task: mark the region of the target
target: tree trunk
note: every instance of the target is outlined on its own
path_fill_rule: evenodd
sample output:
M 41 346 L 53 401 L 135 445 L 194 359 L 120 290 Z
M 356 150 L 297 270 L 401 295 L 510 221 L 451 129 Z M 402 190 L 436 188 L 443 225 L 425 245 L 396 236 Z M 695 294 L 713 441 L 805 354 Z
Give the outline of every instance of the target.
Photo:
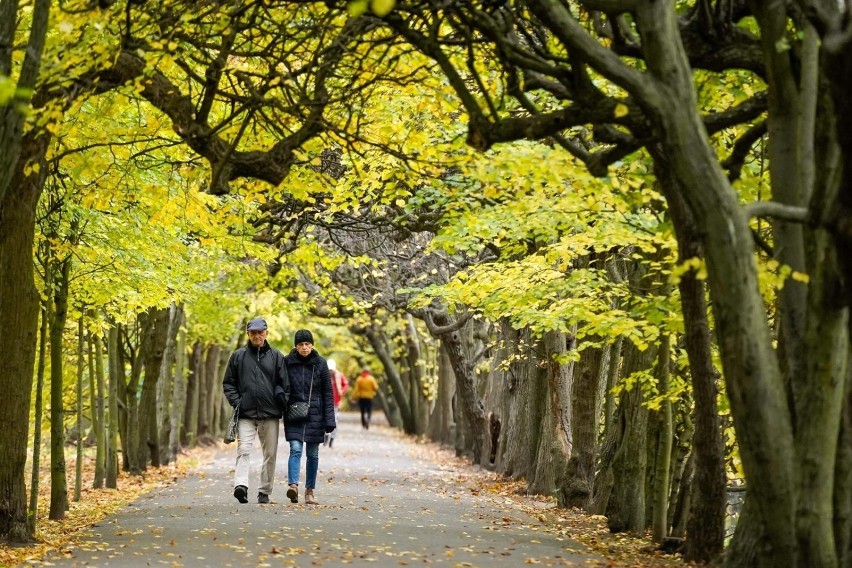
M 199 398 L 198 391 L 198 384 L 203 376 L 203 345 L 199 340 L 193 346 L 192 355 L 190 362 L 190 369 L 187 378 L 187 387 L 186 402 L 184 414 L 184 422 L 183 435 L 186 437 L 181 439 L 183 447 L 194 447 L 197 443 Z
M 51 304 L 49 300 L 41 301 L 41 308 L 40 313 L 41 317 L 38 346 L 39 344 L 34 415 L 33 452 L 28 520 L 30 533 L 35 534 L 38 506 L 38 495 L 40 483 L 41 452 L 42 440 L 44 382 L 46 362 L 46 352 L 48 329 L 48 323 L 51 316 Z M 46 288 L 50 288 L 52 278 L 49 269 L 45 276 Z M 48 252 L 45 257 L 49 257 L 49 245 Z
M 671 536 L 681 538 L 687 536 L 687 519 L 690 518 L 689 512 L 692 507 L 693 500 L 695 452 L 691 452 L 684 465 L 680 485 L 674 504 L 671 515 L 670 526 L 672 527 Z
M 40 168 L 40 173 L 27 177 L 23 175 L 23 163 L 19 163 L 8 191 L 0 181 L 0 191 L 6 191 L 0 198 L 0 345 L 36 346 L 38 324 L 39 298 L 33 279 L 33 248 L 36 204 L 43 188 L 45 167 Z M 4 372 L 0 374 L 0 390 L 5 394 L 0 399 L 0 414 L 6 422 L 7 433 L 0 437 L 0 454 L 3 458 L 0 464 L 0 538 L 5 538 L 12 542 L 29 542 L 35 537 L 27 517 L 27 495 L 24 481 L 35 358 L 35 350 L 31 348 L 7 349 L 4 358 Z M 26 155 L 32 158 L 44 155 L 46 143 L 45 139 L 25 140 Z M 0 155 L 5 155 L 6 147 L 0 147 Z M 4 128 L 4 121 L 0 118 L 0 128 Z
M 124 327 L 124 335 L 130 366 L 130 376 L 124 391 L 124 402 L 127 409 L 126 434 L 123 445 L 126 470 L 133 475 L 141 475 L 144 462 L 140 463 L 140 455 L 139 444 L 140 440 L 139 429 L 139 385 L 142 373 L 142 355 L 135 350 L 143 343 L 139 339 L 137 347 L 133 345 L 129 329 Z M 145 316 L 142 314 L 137 315 L 136 334 L 140 339 L 143 334 Z
M 179 331 L 175 352 L 176 357 L 173 380 L 173 392 L 170 419 L 169 441 L 168 445 L 169 451 L 169 461 L 173 463 L 177 461 L 177 457 L 180 453 L 180 442 L 184 423 L 183 416 L 186 407 L 187 393 L 186 359 L 187 359 L 186 330 L 179 326 Z
M 65 440 L 64 423 L 65 413 L 63 403 L 63 370 L 64 366 L 63 339 L 65 325 L 67 320 L 69 281 L 71 260 L 67 257 L 58 264 L 56 287 L 53 292 L 54 304 L 54 315 L 50 326 L 51 364 L 51 499 L 49 517 L 52 521 L 63 519 L 68 509 L 68 500 L 65 456 L 64 451 Z
M 457 330 L 439 335 L 445 348 L 455 375 L 461 411 L 467 423 L 474 463 L 481 464 L 483 459 L 484 438 L 487 430 L 483 405 L 476 387 L 476 380 L 473 363 L 464 350 L 461 334 Z M 445 312 L 441 311 L 434 314 L 434 323 L 441 327 L 448 327 L 451 323 Z
M 215 344 L 211 344 L 207 346 L 205 362 L 205 377 L 207 396 L 204 400 L 204 404 L 208 407 L 206 412 L 208 423 L 207 429 L 205 433 L 207 443 L 213 443 L 213 438 L 216 434 L 217 420 L 216 410 L 218 406 L 218 394 L 222 392 L 222 388 L 216 388 L 217 385 L 221 385 L 222 378 L 218 376 L 219 362 L 222 349 L 220 345 Z
M 422 362 L 425 357 L 414 321 L 414 317 L 410 314 L 406 314 L 406 322 L 405 335 L 407 350 L 407 366 L 409 370 L 409 385 L 408 398 L 410 402 L 413 425 L 413 434 L 422 435 L 425 430 L 427 417 L 424 410 L 423 383 L 423 366 Z
M 93 342 L 94 360 L 94 370 L 96 382 L 95 386 L 95 402 L 92 412 L 96 418 L 95 425 L 96 443 L 96 461 L 94 487 L 99 488 L 104 487 L 106 472 L 106 457 L 108 452 L 105 417 L 105 380 L 103 362 L 103 343 L 99 334 L 94 334 L 89 336 Z M 94 319 L 97 314 L 92 310 L 91 314 Z
M 437 369 L 438 375 L 437 396 L 429 420 L 427 433 L 430 439 L 441 444 L 448 445 L 453 443 L 454 419 L 452 409 L 452 402 L 455 392 L 455 384 L 453 372 L 445 350 L 439 345 L 437 356 Z
M 532 471 L 534 455 L 536 427 L 538 423 L 535 402 L 537 393 L 535 389 L 534 368 L 526 359 L 520 360 L 516 357 L 522 345 L 528 345 L 532 342 L 527 330 L 515 331 L 504 326 L 503 335 L 505 339 L 507 355 L 511 358 L 503 389 L 507 403 L 508 413 L 503 422 L 503 435 L 504 445 L 498 454 L 497 469 L 505 475 L 518 479 L 526 476 Z
M 684 343 L 689 361 L 695 407 L 695 427 L 693 441 L 695 456 L 695 494 L 687 523 L 687 539 L 684 558 L 691 561 L 710 562 L 722 553 L 725 533 L 726 479 L 724 460 L 724 444 L 717 403 L 718 390 L 717 386 L 718 374 L 712 362 L 712 347 L 703 280 L 697 279 L 695 270 L 683 274 L 678 284 L 685 329 Z M 704 258 L 694 218 L 684 202 L 663 153 L 654 151 L 655 170 L 666 195 L 678 242 L 679 264 L 693 258 Z
M 160 371 L 160 377 L 158 381 L 156 399 L 157 418 L 159 437 L 158 443 L 159 451 L 159 463 L 165 465 L 170 463 L 170 451 L 171 413 L 173 385 L 171 371 L 172 365 L 175 361 L 175 344 L 178 331 L 182 323 L 183 310 L 181 305 L 173 303 L 169 307 L 169 321 L 167 335 L 167 339 Z
M 159 467 L 159 441 L 156 402 L 157 385 L 160 375 L 162 362 L 166 344 L 169 322 L 169 309 L 163 309 L 150 309 L 147 314 L 146 323 L 143 328 L 145 332 L 141 336 L 142 345 L 140 349 L 140 354 L 144 371 L 144 379 L 139 410 L 139 452 L 138 456 L 140 467 L 144 470 L 149 459 L 152 466 Z
M 528 363 L 535 366 L 538 395 L 537 400 L 541 401 L 538 424 L 537 441 L 532 471 L 528 478 L 528 492 L 550 496 L 557 492 L 566 469 L 570 452 L 570 442 L 566 430 L 566 422 L 570 422 L 570 384 L 573 372 L 573 363 L 566 365 L 559 363 L 559 357 L 564 356 L 569 347 L 566 335 L 558 331 L 550 331 L 545 333 L 540 346 L 542 350 L 534 349 L 533 353 L 544 353 Z
M 77 345 L 76 398 L 76 427 L 77 433 L 75 446 L 76 446 L 75 481 L 74 488 L 74 501 L 79 501 L 81 497 L 82 485 L 84 455 L 83 414 L 83 379 L 85 367 L 84 351 L 85 337 L 84 321 L 82 315 L 78 322 Z
M 836 537 L 836 544 L 838 566 L 852 566 L 852 381 L 847 373 L 846 389 L 841 434 L 838 443 L 838 452 L 835 467 L 834 502 L 834 533 Z
M 622 407 L 620 428 L 621 438 L 612 462 L 613 490 L 607 509 L 608 525 L 613 532 L 627 531 L 637 533 L 643 533 L 647 525 L 645 514 L 646 509 L 647 441 L 648 413 L 640 384 L 634 384 L 631 389 L 623 394 L 621 402 Z M 657 350 L 652 346 L 640 352 L 632 342 L 628 342 L 623 348 L 625 373 L 626 378 L 636 371 L 646 371 L 652 367 Z
M 666 397 L 661 404 L 660 427 L 656 452 L 653 518 L 652 523 L 654 541 L 661 544 L 668 535 L 668 517 L 671 462 L 673 439 L 673 423 L 671 401 Z M 669 396 L 670 370 L 670 337 L 667 333 L 661 339 L 659 350 L 656 376 L 658 383 L 658 396 L 665 397 Z
M 35 354 L 39 301 L 33 278 L 33 247 L 36 205 L 41 194 L 47 169 L 44 157 L 49 140 L 48 136 L 23 135 L 23 126 L 29 107 L 29 95 L 35 88 L 47 31 L 50 6 L 50 0 L 37 0 L 33 5 L 31 28 L 14 99 L 0 108 L 0 344 L 9 346 L 22 345 L 22 349 L 8 349 L 4 356 L 4 368 L 0 376 L 0 415 L 4 418 L 6 430 L 0 441 L 0 538 L 13 542 L 29 542 L 33 540 L 35 521 L 27 519 L 27 495 L 24 481 Z M 7 47 L 15 44 L 15 28 L 19 21 L 12 3 L 6 3 L 10 11 L 0 23 L 0 40 Z M 0 75 L 12 76 L 12 50 L 6 49 L 0 65 Z M 24 175 L 25 164 L 39 164 L 39 171 Z
M 610 350 L 601 348 L 592 347 L 582 350 L 580 360 L 574 365 L 573 382 L 569 400 L 572 406 L 572 423 L 573 441 L 565 480 L 560 491 L 560 506 L 575 507 L 588 510 L 592 500 L 597 455 L 598 435 L 600 428 L 599 397 L 601 390 L 602 379 L 608 376 L 609 358 Z M 593 341 L 597 338 L 589 338 Z
M 113 324 L 109 328 L 107 339 L 107 344 L 109 379 L 108 399 L 109 405 L 107 436 L 108 440 L 106 462 L 106 475 L 105 484 L 107 488 L 117 489 L 118 467 L 119 412 L 118 407 L 118 383 L 124 381 L 123 370 L 123 363 L 119 364 L 120 359 L 119 330 L 117 326 Z

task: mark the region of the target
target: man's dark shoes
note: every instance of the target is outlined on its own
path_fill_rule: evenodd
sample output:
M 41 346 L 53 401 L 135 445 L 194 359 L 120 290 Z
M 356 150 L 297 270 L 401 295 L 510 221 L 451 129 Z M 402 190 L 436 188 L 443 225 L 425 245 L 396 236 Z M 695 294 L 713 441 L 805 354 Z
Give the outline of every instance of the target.
M 259 492 L 257 498 L 258 503 L 261 504 L 265 504 L 269 503 L 269 498 L 268 494 L 261 492 Z
M 247 494 L 247 486 L 239 485 L 234 488 L 234 497 L 241 503 L 248 503 Z

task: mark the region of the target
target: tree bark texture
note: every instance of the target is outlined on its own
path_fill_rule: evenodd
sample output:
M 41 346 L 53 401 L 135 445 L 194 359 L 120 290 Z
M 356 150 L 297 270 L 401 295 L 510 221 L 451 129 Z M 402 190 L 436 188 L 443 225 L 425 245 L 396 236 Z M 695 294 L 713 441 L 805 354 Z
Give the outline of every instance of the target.
M 427 433 L 430 439 L 444 445 L 452 445 L 455 426 L 452 401 L 455 395 L 455 380 L 450 362 L 443 347 L 439 344 L 437 356 L 438 388 L 436 400 L 429 418 Z
M 187 376 L 187 387 L 186 402 L 184 414 L 184 427 L 181 442 L 184 447 L 194 447 L 197 441 L 198 423 L 199 391 L 198 384 L 203 378 L 203 345 L 200 341 L 196 341 L 193 346 L 189 372 Z
M 571 393 L 573 442 L 565 480 L 560 490 L 560 506 L 576 507 L 587 510 L 591 502 L 593 491 L 596 463 L 598 455 L 598 434 L 600 430 L 599 396 L 602 391 L 602 383 L 606 380 L 609 351 L 596 347 L 590 347 L 581 351 L 580 360 L 574 365 L 573 382 Z
M 458 400 L 460 404 L 456 407 L 464 414 L 464 418 L 467 425 L 467 432 L 470 436 L 470 446 L 472 451 L 474 464 L 482 464 L 484 441 L 486 430 L 485 414 L 480 395 L 476 387 L 476 376 L 474 370 L 474 365 L 469 355 L 465 352 L 461 330 L 442 334 L 440 338 L 451 364 L 456 380 Z M 445 313 L 440 312 L 435 314 L 434 320 L 437 325 L 442 327 L 447 326 L 451 323 Z
M 106 414 L 106 383 L 103 359 L 103 342 L 100 334 L 94 334 L 93 340 L 94 346 L 94 366 L 96 381 L 96 389 L 95 406 L 91 412 L 97 417 L 96 438 L 97 442 L 96 461 L 95 487 L 100 488 L 104 486 L 106 475 L 106 464 L 109 439 L 107 435 Z
M 168 445 L 169 451 L 169 462 L 175 463 L 180 452 L 181 444 L 181 436 L 184 424 L 183 417 L 186 405 L 187 395 L 187 375 L 186 371 L 187 349 L 186 330 L 179 327 L 175 351 L 176 357 L 173 379 L 173 393 L 171 403 L 169 441 Z
M 535 413 L 534 398 L 536 393 L 534 368 L 525 361 L 513 357 L 505 375 L 504 388 L 508 411 L 503 422 L 503 438 L 505 446 L 498 455 L 498 471 L 513 478 L 523 478 L 532 471 L 538 418 Z M 509 356 L 517 355 L 521 350 L 525 351 L 530 348 L 530 339 L 528 331 L 509 332 L 503 331 Z
M 726 483 L 722 430 L 718 415 L 718 373 L 713 365 L 712 344 L 703 281 L 697 278 L 694 270 L 682 275 L 678 285 L 685 328 L 684 345 L 689 360 L 693 395 L 695 402 L 693 448 L 695 455 L 695 494 L 687 523 L 688 538 L 684 555 L 688 560 L 710 562 L 723 551 L 725 533 Z M 678 262 L 682 263 L 692 258 L 704 258 L 696 223 L 684 201 L 663 153 L 654 151 L 655 169 L 667 199 L 678 243 Z
M 70 266 L 71 262 L 70 258 L 65 258 L 57 263 L 55 286 L 53 292 L 54 312 L 50 327 L 51 393 L 51 464 L 50 468 L 51 478 L 51 498 L 49 516 L 51 520 L 63 519 L 68 509 L 68 496 L 66 462 L 64 451 L 65 442 L 63 392 L 64 363 L 63 340 L 65 324 L 67 320 Z
M 38 176 L 24 177 L 22 169 L 24 164 L 17 164 L 12 185 L 0 202 L 0 340 L 6 345 L 36 345 L 38 325 L 39 300 L 33 278 L 33 243 L 35 227 L 35 208 L 43 186 L 43 179 Z M 0 468 L 0 537 L 15 542 L 29 542 L 35 537 L 27 520 L 27 502 L 24 478 L 35 353 L 34 349 L 9 349 L 4 362 L 4 372 L 0 374 L 0 389 L 5 394 L 0 399 L 0 413 L 6 421 L 8 433 L 0 438 L 0 454 L 3 458 Z M 44 141 L 26 141 L 28 156 L 44 156 Z
M 642 391 L 642 385 L 634 384 L 630 390 L 623 393 L 621 400 L 620 425 L 620 443 L 615 453 L 612 464 L 613 480 L 613 490 L 607 509 L 608 525 L 613 532 L 627 531 L 637 533 L 643 532 L 647 526 L 646 517 L 646 493 L 648 449 L 647 443 L 648 411 Z M 652 368 L 657 350 L 652 347 L 640 352 L 631 341 L 623 346 L 624 358 L 624 373 L 627 378 L 636 371 L 646 371 Z
M 118 383 L 124 381 L 123 372 L 123 365 L 119 364 L 119 352 L 120 348 L 119 341 L 119 328 L 113 324 L 108 328 L 107 341 L 107 353 L 109 382 L 108 393 L 108 424 L 107 428 L 108 448 L 106 460 L 106 471 L 105 486 L 113 489 L 117 488 L 118 468 L 118 456 L 119 426 Z
M 182 321 L 183 307 L 173 302 L 169 308 L 169 321 L 166 344 L 160 371 L 160 376 L 157 386 L 156 403 L 159 440 L 158 439 L 159 457 L 159 463 L 165 465 L 170 463 L 170 449 L 171 417 L 170 409 L 172 405 L 173 386 L 171 369 L 175 361 L 175 346 L 177 333 Z
M 28 521 L 30 533 L 35 534 L 36 523 L 38 511 L 38 494 L 40 483 L 40 478 L 43 414 L 43 396 L 45 383 L 46 351 L 51 305 L 50 301 L 41 301 L 38 355 L 33 424 L 34 424 L 32 461 Z M 49 284 L 52 279 L 49 272 L 45 275 L 45 281 Z

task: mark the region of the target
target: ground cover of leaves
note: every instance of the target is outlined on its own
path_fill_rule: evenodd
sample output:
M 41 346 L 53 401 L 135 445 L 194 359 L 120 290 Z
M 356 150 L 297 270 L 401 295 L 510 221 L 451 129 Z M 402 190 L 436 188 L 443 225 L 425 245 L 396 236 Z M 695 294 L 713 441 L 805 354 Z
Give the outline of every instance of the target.
M 58 550 L 66 543 L 74 539 L 77 534 L 90 527 L 142 495 L 156 489 L 176 482 L 195 470 L 200 464 L 210 460 L 216 447 L 199 447 L 182 453 L 176 463 L 158 468 L 150 468 L 141 476 L 120 472 L 116 489 L 93 489 L 94 475 L 94 452 L 87 452 L 83 465 L 81 497 L 79 501 L 73 501 L 76 462 L 75 455 L 67 458 L 69 509 L 62 520 L 48 520 L 50 500 L 50 483 L 49 460 L 44 460 L 40 469 L 38 516 L 36 531 L 37 543 L 11 546 L 0 542 L 0 566 L 15 566 L 40 558 L 50 550 Z M 28 471 L 25 477 L 29 483 L 30 475 Z
M 589 563 L 589 566 L 618 568 L 669 567 L 695 566 L 684 561 L 680 555 L 663 553 L 653 542 L 649 534 L 640 536 L 623 533 L 613 534 L 609 530 L 604 516 L 588 514 L 578 509 L 558 509 L 555 497 L 528 494 L 526 481 L 508 479 L 501 475 L 470 464 L 466 459 L 457 457 L 452 450 L 425 440 L 417 442 L 414 452 L 419 457 L 432 463 L 441 463 L 456 471 L 455 484 L 467 486 L 471 492 L 485 492 L 501 500 L 507 506 L 507 516 L 503 520 L 507 525 L 519 521 L 508 513 L 516 507 L 538 521 L 541 525 L 527 525 L 530 529 L 543 531 L 580 542 L 592 552 L 603 556 L 605 560 Z

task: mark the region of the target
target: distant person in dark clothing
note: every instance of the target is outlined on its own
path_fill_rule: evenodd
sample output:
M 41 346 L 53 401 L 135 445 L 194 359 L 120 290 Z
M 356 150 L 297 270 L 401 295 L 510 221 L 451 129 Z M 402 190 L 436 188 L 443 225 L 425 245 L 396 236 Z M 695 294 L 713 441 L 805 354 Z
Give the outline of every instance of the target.
M 295 333 L 294 341 L 295 347 L 285 358 L 290 384 L 290 404 L 301 401 L 308 402 L 308 416 L 306 420 L 291 421 L 285 416 L 285 436 L 290 445 L 290 454 L 288 464 L 288 486 L 287 495 L 293 503 L 298 503 L 298 490 L 301 458 L 304 447 L 306 459 L 305 504 L 318 504 L 314 494 L 318 472 L 319 460 L 319 446 L 323 442 L 325 434 L 333 432 L 336 427 L 331 379 L 327 362 L 313 347 L 314 338 L 309 330 L 300 330 Z
M 273 488 L 278 444 L 279 424 L 290 390 L 284 355 L 267 343 L 268 330 L 266 321 L 262 318 L 254 318 L 247 325 L 248 344 L 234 351 L 230 358 L 224 374 L 223 385 L 224 395 L 233 408 L 239 407 L 237 458 L 234 479 L 234 495 L 240 503 L 248 502 L 248 483 L 250 454 L 257 436 L 263 453 L 263 461 L 257 495 L 258 503 L 268 503 Z
M 374 376 L 365 368 L 357 378 L 352 393 L 352 400 L 358 404 L 361 414 L 361 421 L 363 429 L 369 429 L 372 411 L 372 401 L 378 391 L 378 384 Z

